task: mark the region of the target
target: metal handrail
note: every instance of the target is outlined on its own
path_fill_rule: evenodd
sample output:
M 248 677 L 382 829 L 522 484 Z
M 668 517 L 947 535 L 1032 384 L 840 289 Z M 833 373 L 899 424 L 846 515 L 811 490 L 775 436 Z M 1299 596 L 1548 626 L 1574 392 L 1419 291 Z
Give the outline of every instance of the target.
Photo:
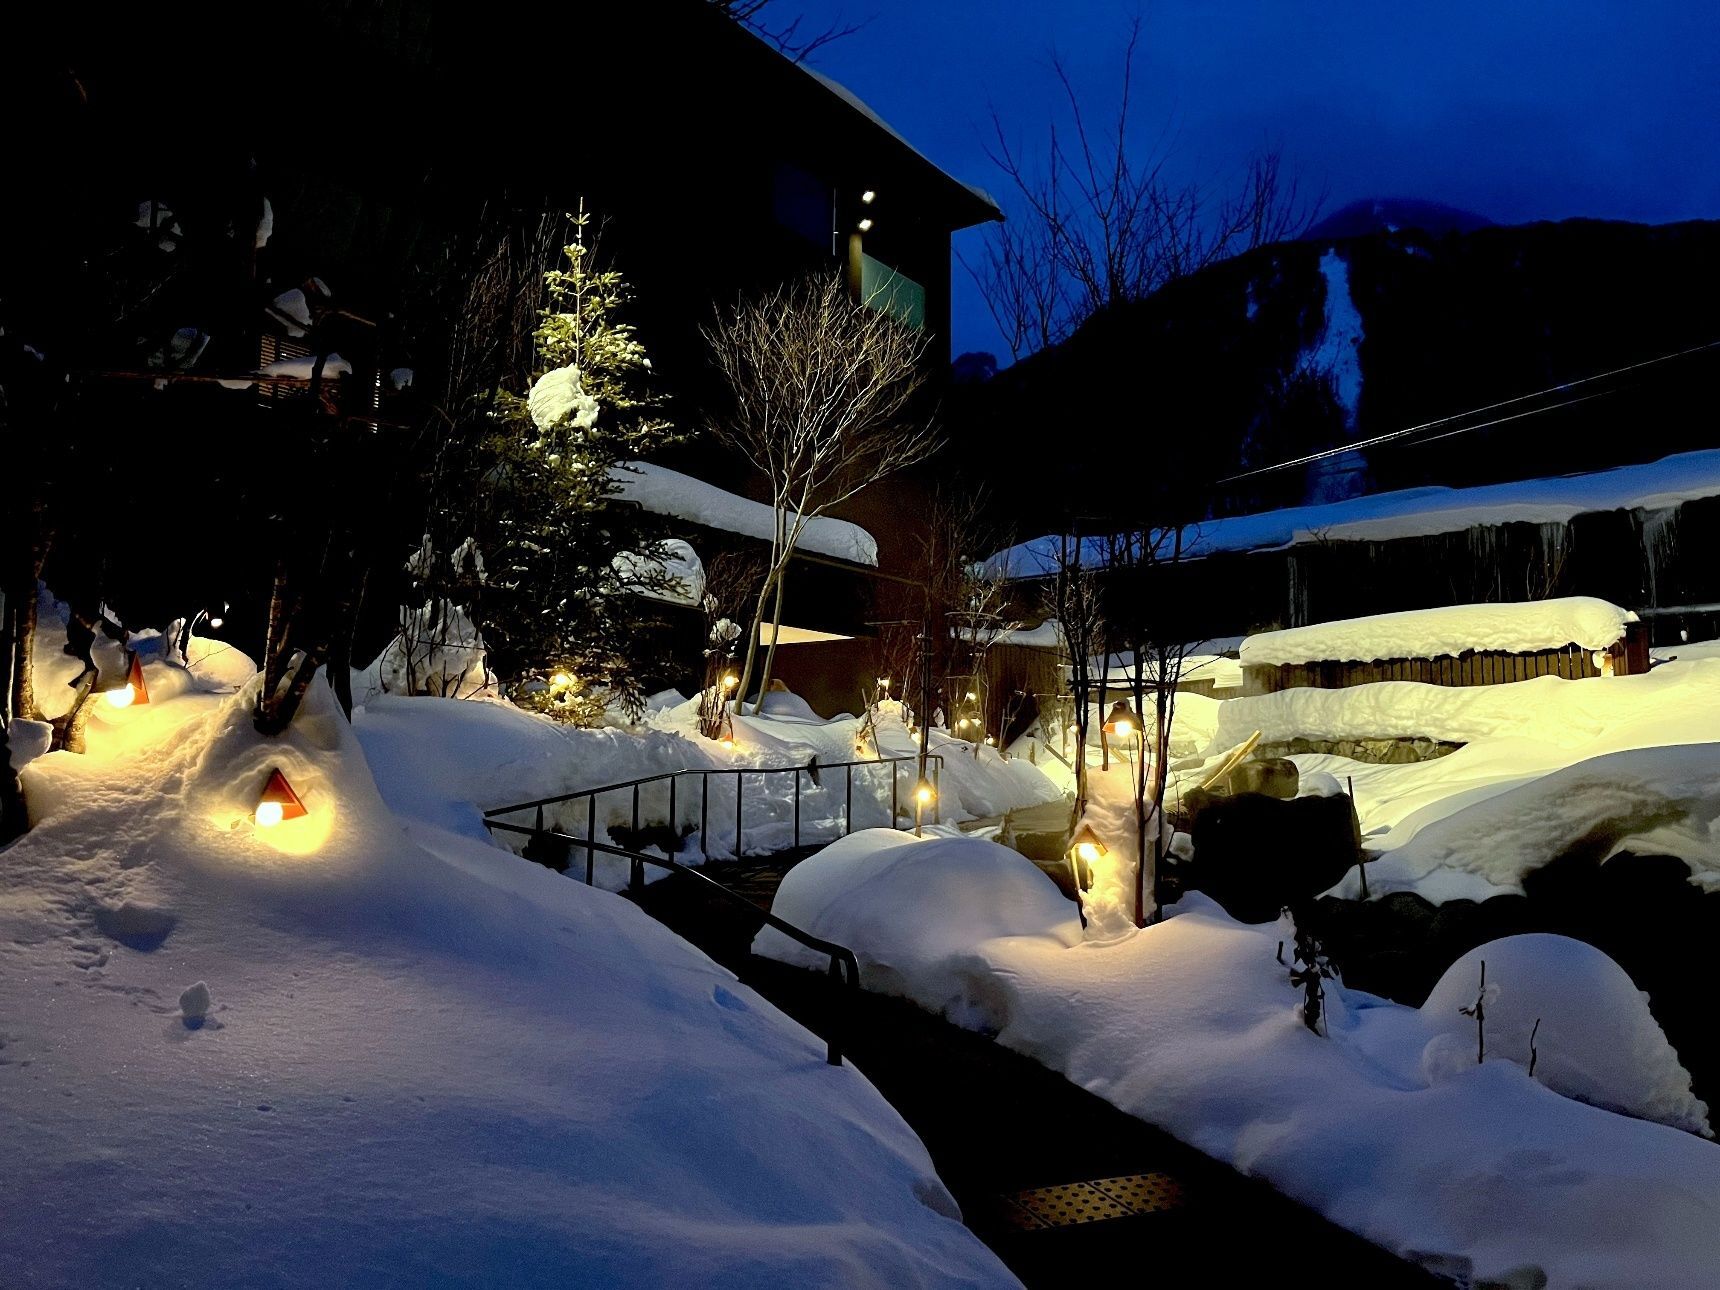
M 794 774 L 793 819 L 793 847 L 800 847 L 800 775 L 810 774 L 818 784 L 817 776 L 825 771 L 846 770 L 843 837 L 852 831 L 853 801 L 853 768 L 891 766 L 891 827 L 895 827 L 900 805 L 896 765 L 920 762 L 920 753 L 829 763 L 812 762 L 793 766 L 685 768 L 493 808 L 482 813 L 486 826 L 499 817 L 526 810 L 536 810 L 536 827 L 510 826 L 507 831 L 548 836 L 556 833 L 544 825 L 543 808 L 587 798 L 587 838 L 573 840 L 587 849 L 587 867 L 590 871 L 595 851 L 606 849 L 595 841 L 597 801 L 604 794 L 627 791 L 632 793 L 632 829 L 636 834 L 640 826 L 640 788 L 665 781 L 670 785 L 669 824 L 676 828 L 676 789 L 681 778 L 697 776 L 701 779 L 700 830 L 701 848 L 705 859 L 710 859 L 708 826 L 709 778 L 713 775 L 736 776 L 735 827 L 735 858 L 743 856 L 743 821 L 744 776 Z M 933 778 L 933 824 L 941 823 L 940 789 L 944 755 L 927 753 L 924 758 Z
M 569 845 L 586 847 L 588 854 L 586 883 L 592 886 L 593 870 L 589 856 L 593 850 L 628 859 L 630 863 L 630 889 L 636 892 L 644 887 L 642 865 L 648 864 L 689 875 L 705 883 L 728 899 L 739 904 L 770 926 L 817 953 L 827 954 L 830 959 L 828 975 L 838 983 L 839 997 L 846 1002 L 857 996 L 860 986 L 859 962 L 852 950 L 804 931 L 770 911 L 762 909 L 746 898 L 695 868 L 666 857 L 658 857 L 587 839 L 580 839 L 555 830 L 536 829 L 489 818 L 487 813 L 484 824 L 489 829 L 557 839 Z M 838 1066 L 842 1063 L 840 1008 L 827 1037 L 827 1063 Z

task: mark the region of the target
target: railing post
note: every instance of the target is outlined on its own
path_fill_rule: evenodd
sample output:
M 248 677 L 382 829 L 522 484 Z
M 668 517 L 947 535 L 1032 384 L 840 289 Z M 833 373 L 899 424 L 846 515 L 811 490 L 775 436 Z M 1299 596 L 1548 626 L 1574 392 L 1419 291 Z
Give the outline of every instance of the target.
M 892 760 L 889 765 L 889 772 L 891 776 L 891 807 L 890 828 L 894 830 L 897 826 L 899 805 L 899 783 L 898 774 L 899 764 L 896 760 Z
M 641 892 L 644 886 L 642 861 L 635 857 L 630 859 L 630 876 L 629 883 L 631 892 L 637 894 Z
M 743 853 L 742 814 L 742 804 L 744 784 L 744 775 L 738 772 L 735 775 L 736 800 L 735 805 L 735 827 L 736 831 L 735 858 L 738 862 Z
M 941 777 L 942 759 L 940 756 L 934 768 L 933 787 L 934 825 L 941 825 Z
M 677 795 L 678 775 L 672 773 L 669 780 L 669 825 L 671 833 L 675 838 L 672 852 L 672 856 L 680 854 L 677 814 Z
M 801 812 L 800 789 L 800 768 L 796 767 L 793 772 L 793 845 L 796 850 L 800 847 L 800 820 Z
M 847 1002 L 846 991 L 843 987 L 844 974 L 836 954 L 831 954 L 828 973 L 836 997 L 827 1029 L 827 1064 L 837 1066 L 842 1065 L 841 1038 L 843 1015 Z
M 594 885 L 595 831 L 596 827 L 597 807 L 596 793 L 592 793 L 588 798 L 587 841 L 586 881 L 588 886 Z
M 632 788 L 632 828 L 634 837 L 632 845 L 636 847 L 638 843 L 638 836 L 640 825 L 640 786 L 636 781 Z
M 709 846 L 708 807 L 708 793 L 709 773 L 705 771 L 702 775 L 701 788 L 701 801 L 700 834 L 703 859 L 708 862 L 710 857 Z
M 845 767 L 846 784 L 845 790 L 844 836 L 852 832 L 852 813 L 853 767 L 851 763 Z

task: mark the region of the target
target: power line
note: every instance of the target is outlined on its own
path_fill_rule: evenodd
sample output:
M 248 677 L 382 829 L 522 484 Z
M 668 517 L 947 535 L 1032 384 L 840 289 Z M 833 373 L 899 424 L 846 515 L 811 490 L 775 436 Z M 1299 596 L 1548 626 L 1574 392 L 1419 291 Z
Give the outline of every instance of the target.
M 1550 395 L 1568 392 L 1596 382 L 1701 353 L 1720 349 L 1719 340 L 1648 359 L 1529 393 L 1361 440 L 1333 447 L 1290 460 L 1231 475 L 1215 481 L 1216 487 L 1306 465 L 1340 455 L 1396 442 L 1425 431 Z M 1429 442 L 1591 400 L 1617 391 L 1605 391 L 1452 430 L 1422 441 Z

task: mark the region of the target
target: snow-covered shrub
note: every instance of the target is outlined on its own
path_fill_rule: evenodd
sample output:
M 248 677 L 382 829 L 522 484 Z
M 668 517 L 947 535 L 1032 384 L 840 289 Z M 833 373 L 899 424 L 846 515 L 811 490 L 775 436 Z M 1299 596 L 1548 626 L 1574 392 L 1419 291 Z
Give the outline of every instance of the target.
M 1705 1105 L 1691 1092 L 1691 1080 L 1650 1011 L 1647 997 L 1616 962 L 1594 947 L 1564 936 L 1536 933 L 1503 938 L 1471 950 L 1448 969 L 1421 1009 L 1422 1020 L 1434 1033 L 1421 1054 L 1423 1072 L 1432 1083 L 1447 1079 L 1477 1065 L 1475 1008 L 1484 960 L 1486 964 L 1485 1035 L 1486 1057 L 1529 1067 L 1532 1031 L 1536 1053 L 1534 1076 L 1558 1093 L 1603 1107 L 1712 1137 Z

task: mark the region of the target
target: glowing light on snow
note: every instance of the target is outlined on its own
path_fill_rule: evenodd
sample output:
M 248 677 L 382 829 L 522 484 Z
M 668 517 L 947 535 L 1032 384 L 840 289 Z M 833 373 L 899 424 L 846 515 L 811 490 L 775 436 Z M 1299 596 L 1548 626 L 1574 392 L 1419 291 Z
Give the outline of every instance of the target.
M 917 803 L 923 806 L 932 803 L 936 797 L 936 791 L 928 779 L 921 777 L 915 787 L 914 796 Z
M 281 803 L 273 801 L 259 802 L 255 810 L 255 822 L 259 827 L 270 828 L 280 824 L 284 817 L 284 808 Z
M 140 657 L 134 654 L 131 658 L 125 683 L 105 692 L 105 697 L 109 705 L 115 708 L 126 708 L 136 704 L 148 704 L 150 700 Z
M 1102 728 L 1105 734 L 1127 739 L 1133 736 L 1140 725 L 1134 713 L 1123 700 L 1117 700 L 1113 706 Z
M 1090 825 L 1084 824 L 1072 840 L 1071 849 L 1077 858 L 1084 864 L 1092 865 L 1107 854 L 1108 849 Z
M 260 827 L 271 828 L 285 821 L 306 816 L 309 812 L 279 768 L 273 768 L 270 773 L 254 812 L 255 821 Z
M 120 687 L 107 691 L 105 695 L 107 703 L 111 706 L 117 708 L 124 708 L 132 705 L 136 697 L 136 692 L 132 684 L 128 683 Z

